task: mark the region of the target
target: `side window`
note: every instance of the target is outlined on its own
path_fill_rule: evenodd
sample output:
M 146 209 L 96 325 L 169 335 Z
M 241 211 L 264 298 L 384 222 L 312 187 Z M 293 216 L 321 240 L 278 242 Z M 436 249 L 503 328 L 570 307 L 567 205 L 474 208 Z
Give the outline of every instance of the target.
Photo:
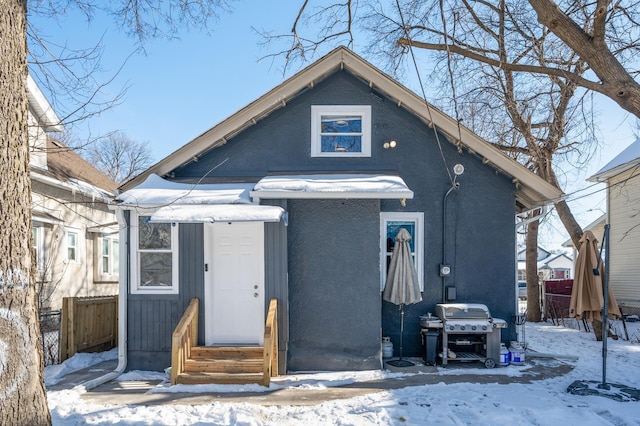
M 78 243 L 79 245 L 79 233 L 75 230 L 67 230 L 66 235 L 67 260 L 74 262 L 79 262 Z
M 32 229 L 32 239 L 33 257 L 35 267 L 38 272 L 42 271 L 44 267 L 44 228 L 40 226 L 33 226 Z
M 170 223 L 152 223 L 149 216 L 138 216 L 132 215 L 135 225 L 132 230 L 133 249 L 132 270 L 132 293 L 178 293 L 178 266 L 177 241 L 178 235 L 177 226 Z
M 424 290 L 423 268 L 424 258 L 424 245 L 423 241 L 424 229 L 423 225 L 424 215 L 422 212 L 382 212 L 381 216 L 380 237 L 381 257 L 380 261 L 381 267 L 381 291 L 384 290 L 388 269 L 395 244 L 395 237 L 401 228 L 406 229 L 412 237 L 409 243 L 420 284 L 420 289 Z
M 311 128 L 311 157 L 371 157 L 371 107 L 367 105 L 350 106 L 346 105 L 321 106 L 311 106 L 311 115 L 312 119 Z
M 101 236 L 96 239 L 96 244 L 94 250 L 95 255 L 94 260 L 95 262 L 94 274 L 96 281 L 108 281 L 112 282 L 118 280 L 119 268 L 119 240 L 117 236 Z

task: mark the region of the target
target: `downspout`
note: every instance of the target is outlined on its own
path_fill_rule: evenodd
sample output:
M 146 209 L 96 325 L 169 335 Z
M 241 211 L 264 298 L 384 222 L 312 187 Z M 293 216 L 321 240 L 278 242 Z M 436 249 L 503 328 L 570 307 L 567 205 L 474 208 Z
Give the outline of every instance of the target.
M 115 370 L 104 375 L 75 386 L 74 390 L 84 391 L 92 389 L 116 378 L 125 371 L 127 363 L 127 337 L 126 333 L 127 329 L 127 289 L 129 265 L 127 249 L 129 244 L 128 235 L 128 227 L 124 215 L 124 209 L 115 207 L 115 212 L 119 227 L 119 257 L 121 264 L 119 272 L 118 316 L 118 363 Z
M 442 284 L 442 303 L 446 303 L 448 300 L 446 292 L 446 279 L 449 273 L 444 271 L 444 267 L 449 267 L 446 260 L 446 237 L 447 233 L 446 229 L 447 207 L 447 199 L 453 190 L 458 190 L 460 185 L 454 180 L 453 185 L 446 193 L 443 198 L 443 217 L 442 224 L 443 222 L 442 235 L 442 262 L 440 266 L 440 272 Z

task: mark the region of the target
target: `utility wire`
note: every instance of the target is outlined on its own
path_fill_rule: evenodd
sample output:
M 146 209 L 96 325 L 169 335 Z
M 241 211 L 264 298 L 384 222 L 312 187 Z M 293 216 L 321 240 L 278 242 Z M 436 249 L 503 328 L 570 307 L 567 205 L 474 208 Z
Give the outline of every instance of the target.
M 433 119 L 429 102 L 427 100 L 426 94 L 413 49 L 411 40 L 401 7 L 398 0 L 396 0 L 396 4 L 401 22 L 404 33 L 408 42 L 409 50 L 412 61 L 420 87 L 422 98 L 424 100 L 431 125 L 434 131 L 435 138 L 439 149 L 440 155 L 452 186 L 455 186 L 455 180 L 451 173 L 446 160 L 438 133 L 438 129 Z

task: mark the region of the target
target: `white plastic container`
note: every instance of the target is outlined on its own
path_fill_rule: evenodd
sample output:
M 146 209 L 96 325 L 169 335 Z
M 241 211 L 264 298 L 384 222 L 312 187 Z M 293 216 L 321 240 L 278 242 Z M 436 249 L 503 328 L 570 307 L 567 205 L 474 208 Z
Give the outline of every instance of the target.
M 382 340 L 382 354 L 383 358 L 391 358 L 393 355 L 393 344 L 390 340 L 390 337 L 383 337 Z
M 501 342 L 500 347 L 500 354 L 498 366 L 505 366 L 509 365 L 511 359 L 510 355 L 510 351 L 507 349 L 505 344 Z
M 524 365 L 525 361 L 525 349 L 517 342 L 512 342 L 509 349 L 510 355 L 510 364 L 515 365 Z

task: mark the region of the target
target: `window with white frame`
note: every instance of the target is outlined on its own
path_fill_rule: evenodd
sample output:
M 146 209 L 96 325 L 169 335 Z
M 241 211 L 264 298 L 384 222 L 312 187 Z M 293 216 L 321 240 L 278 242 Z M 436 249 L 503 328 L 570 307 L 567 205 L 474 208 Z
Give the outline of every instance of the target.
M 79 253 L 79 232 L 76 230 L 67 230 L 66 233 L 67 260 L 73 262 L 80 262 Z
M 32 226 L 32 244 L 34 259 L 34 263 L 35 267 L 38 272 L 42 271 L 44 267 L 44 228 L 41 226 Z
M 119 272 L 119 239 L 117 235 L 106 235 L 96 238 L 95 249 L 94 247 L 95 258 L 94 256 L 95 276 L 97 281 L 117 281 Z
M 177 251 L 178 241 L 178 228 L 176 224 L 168 223 L 155 223 L 149 221 L 150 216 L 132 214 L 132 277 L 132 293 L 178 293 L 178 255 Z
M 311 157 L 371 157 L 371 107 L 367 105 L 313 105 L 311 109 L 312 122 L 311 127 Z
M 424 290 L 423 268 L 424 260 L 424 213 L 420 212 L 382 212 L 380 224 L 381 270 L 381 292 L 386 284 L 387 273 L 394 247 L 396 243 L 395 238 L 401 228 L 406 229 L 412 237 L 409 244 L 418 276 L 421 291 Z

